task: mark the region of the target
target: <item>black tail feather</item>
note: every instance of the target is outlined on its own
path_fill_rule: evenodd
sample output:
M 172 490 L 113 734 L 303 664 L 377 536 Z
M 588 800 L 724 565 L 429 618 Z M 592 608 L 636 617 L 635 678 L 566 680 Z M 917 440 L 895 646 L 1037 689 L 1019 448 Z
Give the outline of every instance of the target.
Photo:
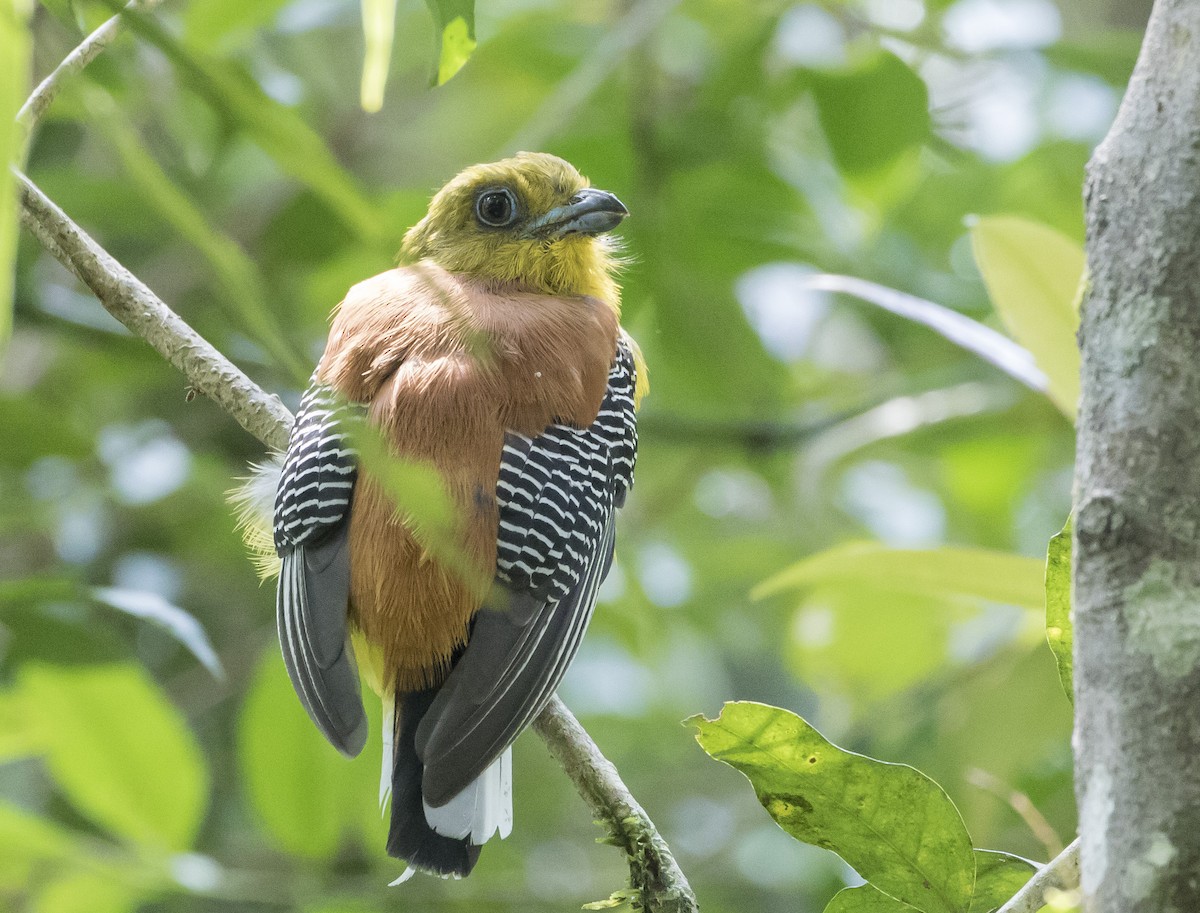
M 417 727 L 436 695 L 435 688 L 397 696 L 399 730 L 396 735 L 392 785 L 391 811 L 387 850 L 390 856 L 404 860 L 418 869 L 440 875 L 467 876 L 479 858 L 481 847 L 471 844 L 469 839 L 453 839 L 438 834 L 429 826 L 424 813 L 421 786 L 424 769 L 415 751 L 415 735 Z

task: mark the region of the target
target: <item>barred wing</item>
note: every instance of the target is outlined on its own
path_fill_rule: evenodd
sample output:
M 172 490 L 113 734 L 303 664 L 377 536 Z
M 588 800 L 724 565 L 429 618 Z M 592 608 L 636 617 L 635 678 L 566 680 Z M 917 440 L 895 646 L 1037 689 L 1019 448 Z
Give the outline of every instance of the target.
M 350 579 L 348 517 L 357 474 L 357 455 L 350 446 L 342 423 L 361 407 L 347 406 L 330 387 L 314 385 L 305 393 L 289 442 L 275 504 L 274 539 L 282 561 L 277 593 L 277 622 L 284 660 L 296 693 L 318 729 L 341 753 L 355 757 L 366 743 L 367 727 L 353 653 L 348 641 L 347 612 Z
M 491 764 L 546 705 L 573 658 L 593 612 L 597 591 L 612 562 L 615 510 L 623 504 L 632 480 L 637 445 L 634 403 L 635 369 L 630 351 L 622 341 L 610 372 L 608 388 L 597 421 L 586 430 L 555 423 L 535 438 L 507 435 L 496 492 L 500 511 L 496 584 L 491 596 L 475 617 L 469 641 L 417 730 L 416 748 L 424 767 L 423 793 L 429 805 L 441 806 L 465 788 Z

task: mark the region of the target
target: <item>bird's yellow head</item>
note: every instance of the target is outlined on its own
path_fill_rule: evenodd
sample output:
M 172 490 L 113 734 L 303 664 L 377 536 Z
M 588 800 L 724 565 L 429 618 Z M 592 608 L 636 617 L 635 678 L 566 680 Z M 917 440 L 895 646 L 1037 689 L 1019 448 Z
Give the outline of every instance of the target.
M 401 254 L 412 261 L 428 259 L 449 271 L 556 295 L 592 295 L 618 310 L 620 293 L 614 277 L 620 263 L 613 240 L 606 236 L 629 212 L 613 194 L 591 188 L 589 182 L 568 162 L 549 154 L 524 152 L 498 162 L 469 167 L 455 177 L 433 197 L 425 217 L 406 234 Z

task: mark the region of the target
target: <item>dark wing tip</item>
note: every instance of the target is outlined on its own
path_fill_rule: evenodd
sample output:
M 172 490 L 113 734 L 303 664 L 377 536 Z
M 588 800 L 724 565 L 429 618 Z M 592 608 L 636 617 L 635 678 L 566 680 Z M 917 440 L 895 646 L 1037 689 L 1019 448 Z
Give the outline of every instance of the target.
M 389 855 L 404 860 L 419 870 L 442 876 L 464 877 L 470 873 L 479 858 L 481 847 L 470 843 L 470 839 L 457 839 L 437 834 L 426 820 L 423 804 L 427 800 L 422 791 L 422 765 L 417 755 L 414 742 L 415 733 L 436 692 L 432 689 L 405 695 L 400 710 L 400 731 L 396 740 L 392 782 L 392 801 L 387 848 Z
M 368 722 L 361 700 L 359 680 L 352 650 L 346 642 L 345 600 L 334 606 L 312 606 L 309 602 L 310 589 L 315 589 L 305 557 L 305 546 L 299 546 L 283 556 L 277 595 L 277 621 L 284 662 L 295 691 L 310 718 L 328 741 L 342 754 L 353 758 L 362 751 L 368 735 Z M 341 648 L 333 651 L 320 643 L 335 635 Z

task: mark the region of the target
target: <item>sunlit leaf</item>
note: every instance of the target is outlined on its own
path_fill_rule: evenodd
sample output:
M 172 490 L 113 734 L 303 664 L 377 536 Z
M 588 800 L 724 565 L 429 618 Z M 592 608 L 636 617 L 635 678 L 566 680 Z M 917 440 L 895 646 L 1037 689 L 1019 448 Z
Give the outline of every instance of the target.
M 104 604 L 138 618 L 152 623 L 166 631 L 189 650 L 216 679 L 224 679 L 224 669 L 202 625 L 189 613 L 153 592 L 111 587 L 98 587 L 91 590 L 93 597 Z
M 1046 631 L 1048 643 L 1055 656 L 1061 683 L 1069 700 L 1073 701 L 1073 629 L 1071 611 L 1072 518 L 1069 519 L 1061 531 L 1051 538 L 1048 546 L 1045 579 Z
M 839 168 L 851 174 L 871 171 L 889 164 L 905 151 L 923 142 L 929 135 L 931 122 L 928 107 L 928 91 L 924 82 L 914 70 L 892 53 L 880 50 L 857 61 L 849 68 L 841 71 L 814 71 L 810 78 L 821 124 Z
M 0 803 L 0 888 L 15 888 L 27 883 L 32 870 L 46 863 L 71 857 L 77 852 L 74 836 L 61 827 L 8 804 Z
M 396 0 L 362 0 L 362 12 L 365 49 L 359 102 L 365 111 L 376 112 L 382 108 L 386 83 L 390 66 L 396 19 Z
M 1078 404 L 1080 358 L 1075 336 L 1078 325 L 1078 302 L 1085 265 L 1084 251 L 1077 242 L 1044 225 L 1016 216 L 988 216 L 975 219 L 971 226 L 971 238 L 976 261 L 996 310 L 1013 336 L 1029 351 L 1049 380 L 1049 396 L 1068 417 L 1074 418 Z
M 830 274 L 815 274 L 805 280 L 805 285 L 815 289 L 849 294 L 883 308 L 892 313 L 928 327 L 949 341 L 978 356 L 1037 392 L 1047 393 L 1049 382 L 1047 376 L 1036 365 L 1032 354 L 1004 335 L 957 312 L 933 302 L 857 278 Z
M 839 891 L 825 907 L 824 913 L 914 913 L 915 908 L 885 894 L 868 883 Z
M 432 85 L 442 85 L 452 78 L 468 60 L 476 47 L 474 8 L 474 0 L 426 0 L 433 16 L 435 29 L 433 74 L 431 79 Z
M 791 620 L 785 654 L 795 675 L 819 694 L 845 695 L 858 709 L 910 687 L 947 666 L 950 635 L 954 625 L 970 615 L 970 607 L 960 601 L 840 581 L 817 585 L 806 593 Z
M 269 836 L 286 851 L 308 858 L 322 858 L 334 853 L 345 834 L 356 831 L 362 823 L 364 805 L 374 803 L 372 778 L 379 769 L 370 770 L 379 757 L 368 752 L 351 763 L 328 744 L 307 716 L 293 690 L 277 646 L 268 647 L 251 684 L 239 721 L 239 751 L 241 767 L 253 808 Z
M 227 51 L 234 44 L 239 45 L 249 41 L 268 27 L 289 0 L 257 0 L 250 2 L 243 0 L 205 0 L 201 3 L 188 3 L 181 11 L 183 18 L 186 40 L 193 46 L 207 50 L 219 47 Z
M 17 684 L 43 717 L 48 767 L 66 796 L 89 818 L 123 838 L 150 846 L 179 851 L 191 847 L 206 809 L 209 783 L 203 757 L 181 715 L 136 665 L 113 665 L 63 668 L 32 664 L 22 668 Z
M 1036 872 L 1036 867 L 1027 860 L 1007 853 L 975 849 L 976 881 L 968 913 L 992 913 L 1010 899 Z
M 18 225 L 16 192 L 9 166 L 22 163 L 24 130 L 14 121 L 29 89 L 31 43 L 28 25 L 28 19 L 32 6 L 31 0 L 0 0 L 0 85 L 0 215 L 0 353 L 11 334 L 14 281 L 13 267 L 15 259 Z
M 54 880 L 39 893 L 31 909 L 33 913 L 129 913 L 148 898 L 128 882 L 110 874 L 85 869 L 72 872 Z
M 31 707 L 24 694 L 15 688 L 0 692 L 0 762 L 30 756 L 39 752 L 44 741 L 35 708 Z
M 698 716 L 687 721 L 698 728 L 697 740 L 709 755 L 740 770 L 750 780 L 761 803 L 783 829 L 798 839 L 836 852 L 868 881 L 888 895 L 928 913 L 966 913 L 975 879 L 975 862 L 968 833 L 954 804 L 935 782 L 911 767 L 879 761 L 842 750 L 828 741 L 802 719 L 786 710 L 752 702 L 726 703 L 719 718 L 711 721 Z
M 893 549 L 874 542 L 858 542 L 838 546 L 804 559 L 758 585 L 752 592 L 753 597 L 762 598 L 782 591 L 810 587 L 819 583 L 844 581 L 895 591 L 936 596 L 961 596 L 1040 610 L 1044 602 L 1044 565 L 1038 560 L 992 550 L 949 546 L 924 550 Z
M 462 518 L 441 474 L 432 463 L 398 457 L 392 454 L 378 430 L 360 421 L 346 422 L 362 463 L 381 485 L 396 506 L 397 515 L 420 545 L 482 594 L 490 584 L 490 575 L 483 574 L 462 547 L 459 531 Z

